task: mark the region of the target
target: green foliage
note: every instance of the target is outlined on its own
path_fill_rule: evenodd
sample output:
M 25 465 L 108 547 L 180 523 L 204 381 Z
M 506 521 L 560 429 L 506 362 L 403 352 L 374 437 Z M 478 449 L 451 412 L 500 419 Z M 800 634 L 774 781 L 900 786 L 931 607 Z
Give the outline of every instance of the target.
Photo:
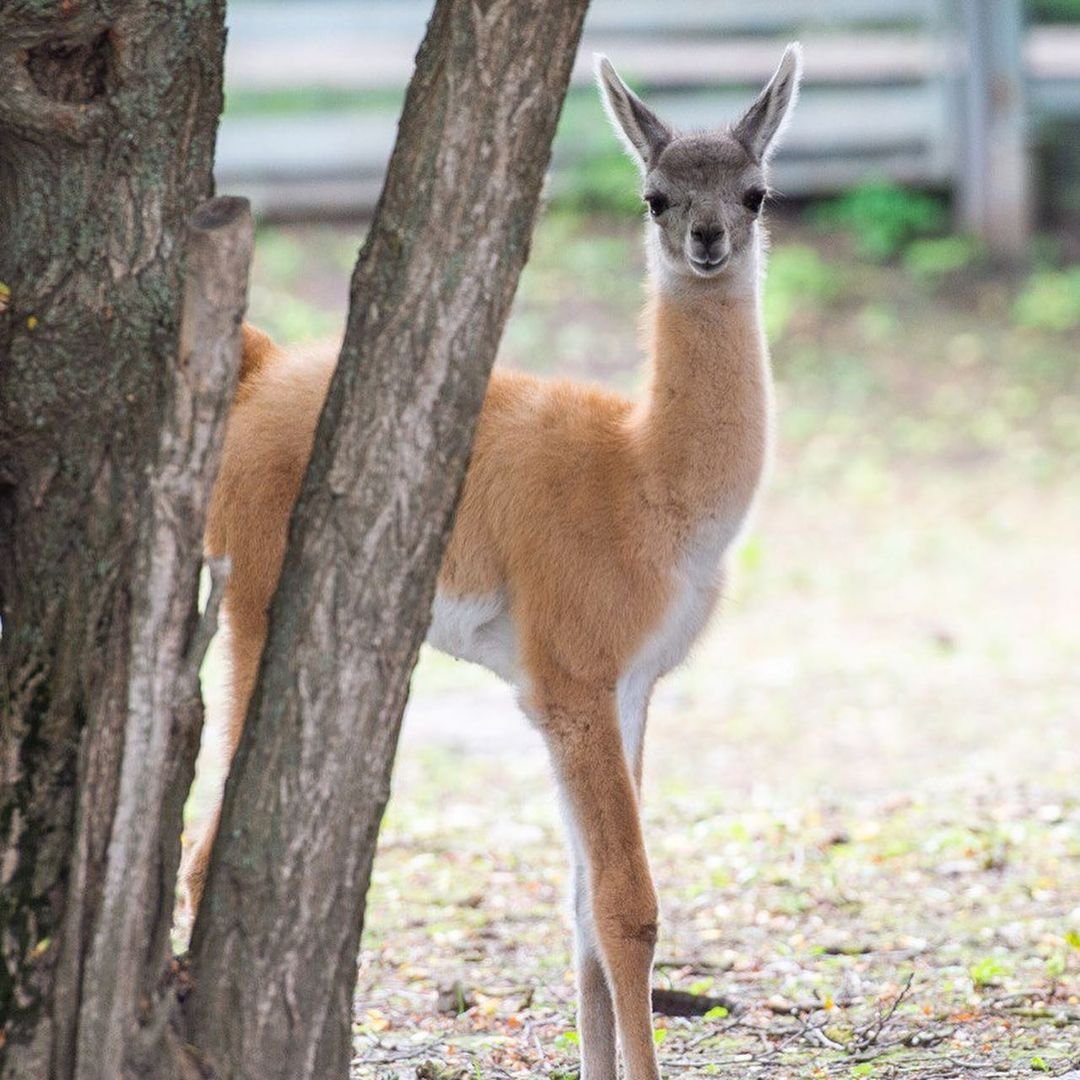
M 846 193 L 817 207 L 812 215 L 817 224 L 829 228 L 838 228 L 852 234 L 859 256 L 875 262 L 886 262 L 901 253 L 910 242 L 918 237 L 935 235 L 944 231 L 948 223 L 948 216 L 942 201 L 927 194 L 906 189 L 887 181 L 872 181 L 860 185 Z
M 1068 930 L 1065 935 L 1065 940 L 1067 944 L 1076 949 L 1080 949 L 1080 931 L 1074 930 Z
M 552 202 L 556 208 L 581 213 L 601 213 L 622 216 L 642 216 L 643 205 L 640 195 L 640 182 L 635 167 L 625 154 L 614 148 L 609 151 L 593 152 L 571 164 L 560 179 L 559 185 Z
M 825 306 L 840 294 L 842 281 L 836 268 L 825 262 L 814 248 L 796 244 L 779 247 L 770 255 L 764 302 L 764 316 L 766 328 L 770 337 L 780 337 L 784 332 L 799 309 Z
M 1033 21 L 1045 23 L 1073 23 L 1080 22 L 1080 0 L 1029 0 L 1028 5 L 1029 15 Z
M 267 313 L 260 321 L 260 325 L 276 339 L 282 341 L 298 341 L 309 340 L 333 334 L 338 328 L 338 323 L 318 307 L 289 293 L 273 294 L 253 285 L 252 292 L 252 306 Z
M 873 1071 L 873 1063 L 865 1062 L 852 1067 L 850 1074 L 853 1077 L 867 1077 L 872 1075 Z
M 925 282 L 933 282 L 954 273 L 967 269 L 981 260 L 984 254 L 983 248 L 976 239 L 961 235 L 914 239 L 903 254 L 903 264 L 912 276 Z
M 557 186 L 553 193 L 553 206 L 581 213 L 596 213 L 619 216 L 641 216 L 643 212 L 640 179 L 635 165 L 623 151 L 619 141 L 608 123 L 596 94 L 591 87 L 586 90 L 573 90 L 568 94 L 560 120 L 554 151 L 560 164 Z
M 521 291 L 529 299 L 539 303 L 567 302 L 586 299 L 609 305 L 625 305 L 631 313 L 637 310 L 639 299 L 637 290 L 627 290 L 625 276 L 626 264 L 635 255 L 627 240 L 595 226 L 576 213 L 553 211 L 544 217 L 544 228 L 536 233 L 531 260 L 522 278 Z
M 308 340 L 340 333 L 341 315 L 330 310 L 313 295 L 319 293 L 318 282 L 325 280 L 335 283 L 347 274 L 355 259 L 361 236 L 353 229 L 320 228 L 315 240 L 301 240 L 297 229 L 262 227 L 257 234 L 249 310 L 253 321 L 278 340 L 284 342 Z
M 703 1016 L 704 1020 L 723 1019 L 729 1017 L 729 1010 L 723 1006 L 715 1006 L 707 1011 Z
M 1050 1067 L 1043 1057 L 1035 1056 L 1031 1060 L 1031 1067 L 1033 1071 L 1042 1072 L 1051 1072 Z
M 1061 270 L 1045 270 L 1034 273 L 1014 302 L 1012 316 L 1016 325 L 1027 328 L 1055 332 L 1063 332 L 1080 327 L 1080 264 Z

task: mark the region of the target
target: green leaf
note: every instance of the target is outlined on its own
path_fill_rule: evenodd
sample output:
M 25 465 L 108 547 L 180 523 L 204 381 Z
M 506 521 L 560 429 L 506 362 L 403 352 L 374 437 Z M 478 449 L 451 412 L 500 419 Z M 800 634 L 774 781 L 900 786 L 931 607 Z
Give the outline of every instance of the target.
M 1034 1071 L 1043 1072 L 1050 1072 L 1050 1067 L 1042 1057 L 1036 1056 L 1031 1059 L 1031 1067 Z
M 653 1042 L 658 1046 L 668 1037 L 668 1029 L 664 1028 L 655 1028 L 653 1032 Z
M 995 957 L 987 957 L 970 966 L 969 973 L 972 980 L 976 987 L 986 987 L 1008 972 Z
M 702 1015 L 704 1020 L 722 1019 L 729 1016 L 729 1010 L 723 1006 L 715 1006 Z
M 1068 930 L 1065 935 L 1065 940 L 1067 944 L 1076 949 L 1080 949 L 1080 931 L 1074 930 Z

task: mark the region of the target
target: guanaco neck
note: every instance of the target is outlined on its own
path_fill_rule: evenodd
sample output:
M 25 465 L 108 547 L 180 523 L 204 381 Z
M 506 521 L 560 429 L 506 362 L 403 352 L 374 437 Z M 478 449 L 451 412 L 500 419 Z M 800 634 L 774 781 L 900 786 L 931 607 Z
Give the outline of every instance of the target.
M 749 510 L 767 459 L 771 420 L 771 385 L 768 356 L 760 312 L 760 252 L 756 244 L 740 257 L 740 264 L 711 281 L 676 279 L 651 269 L 644 324 L 651 369 L 649 391 L 633 420 L 651 504 L 663 507 L 676 534 L 685 535 L 704 522 L 718 524 L 727 544 L 734 537 Z

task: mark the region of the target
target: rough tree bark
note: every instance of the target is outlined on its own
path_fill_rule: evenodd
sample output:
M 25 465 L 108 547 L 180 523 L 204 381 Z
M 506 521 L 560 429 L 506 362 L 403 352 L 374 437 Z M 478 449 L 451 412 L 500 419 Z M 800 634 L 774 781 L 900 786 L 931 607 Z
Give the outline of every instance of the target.
M 0 319 L 0 938 L 0 1078 L 120 1076 L 119 1059 L 139 1041 L 127 1037 L 151 1016 L 163 970 L 181 803 L 158 797 L 191 757 L 180 753 L 184 708 L 169 714 L 170 677 L 182 671 L 193 633 L 201 521 L 215 453 L 203 411 L 221 410 L 229 392 L 223 366 L 214 378 L 177 353 L 185 220 L 210 191 L 224 40 L 222 0 L 166 5 L 143 0 L 25 0 L 0 6 L 0 281 L 6 286 Z
M 223 1077 L 298 1080 L 345 1076 L 351 1053 L 351 1007 L 365 894 L 410 674 L 427 624 L 432 594 L 487 377 L 527 250 L 550 146 L 588 1 L 439 0 L 418 58 L 383 196 L 354 274 L 347 336 L 292 524 L 289 547 L 247 730 L 227 785 L 221 830 L 192 943 L 188 1035 L 208 1053 Z

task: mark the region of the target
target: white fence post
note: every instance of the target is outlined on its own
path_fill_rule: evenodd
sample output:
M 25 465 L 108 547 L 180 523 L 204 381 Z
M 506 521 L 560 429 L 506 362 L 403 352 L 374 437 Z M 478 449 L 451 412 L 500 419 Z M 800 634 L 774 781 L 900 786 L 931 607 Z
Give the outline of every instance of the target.
M 1024 27 L 1021 0 L 962 0 L 962 25 L 966 56 L 966 69 L 962 96 L 963 118 L 957 184 L 959 215 L 962 226 L 984 240 L 993 258 L 1013 263 L 1027 257 L 1031 217 L 1031 186 L 1026 123 L 1023 57 Z

